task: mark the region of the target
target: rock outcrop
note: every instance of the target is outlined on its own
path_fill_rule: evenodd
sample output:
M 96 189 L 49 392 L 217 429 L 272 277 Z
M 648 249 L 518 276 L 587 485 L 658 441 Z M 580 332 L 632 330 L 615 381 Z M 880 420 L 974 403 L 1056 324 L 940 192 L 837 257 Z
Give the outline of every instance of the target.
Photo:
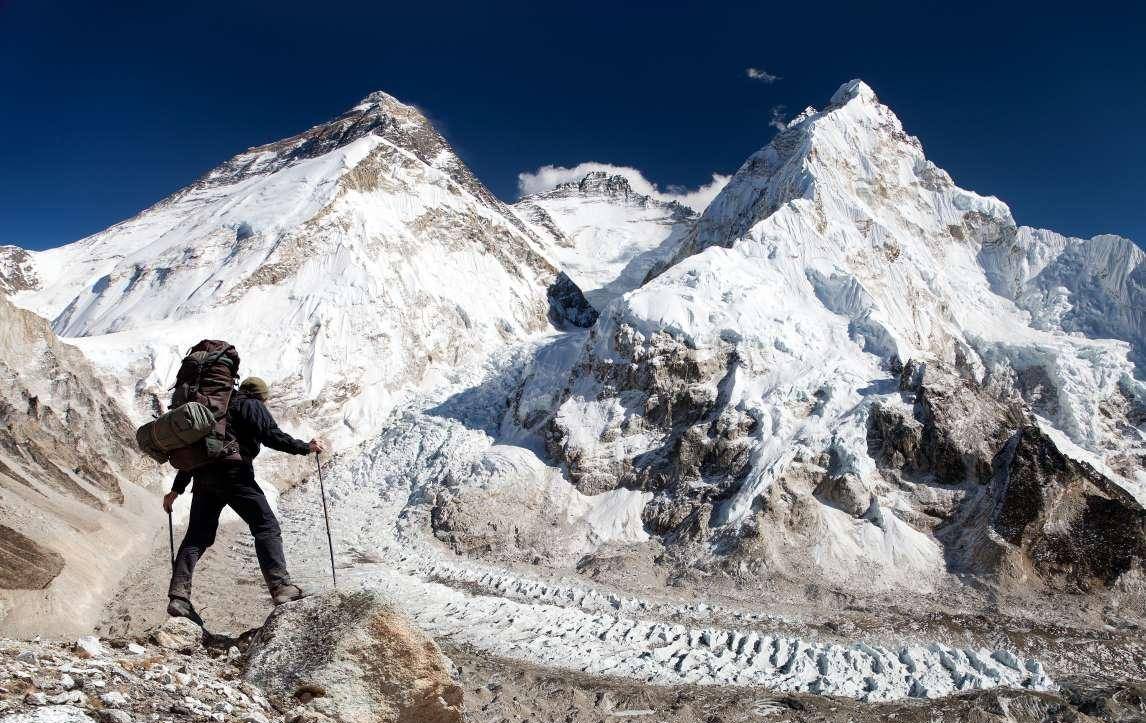
M 121 564 L 162 517 L 145 517 L 136 510 L 155 468 L 136 451 L 133 423 L 105 388 L 100 375 L 78 349 L 59 341 L 45 320 L 0 298 L 0 520 L 0 629 L 13 631 L 41 629 L 80 631 L 124 571 Z
M 1085 593 L 1113 586 L 1123 574 L 1141 569 L 1146 556 L 1146 512 L 1133 495 L 1089 464 L 1068 457 L 1041 427 L 1020 395 L 1023 387 L 991 387 L 943 368 L 908 362 L 900 371 L 901 404 L 875 403 L 868 417 L 867 448 L 885 478 L 900 488 L 914 488 L 939 538 L 948 547 L 947 562 L 952 571 L 989 578 L 1011 590 L 1051 589 Z
M 384 596 L 370 591 L 333 591 L 278 607 L 251 643 L 244 678 L 265 690 L 272 703 L 285 710 L 309 702 L 311 710 L 339 723 L 451 723 L 463 721 L 462 689 L 451 679 L 450 665 L 431 638 L 418 630 Z
M 95 720 L 105 723 L 129 723 L 133 720 L 243 721 L 247 723 L 459 723 L 464 720 L 461 689 L 452 678 L 453 665 L 440 651 L 432 639 L 413 626 L 399 610 L 378 593 L 332 591 L 279 607 L 261 627 L 235 638 L 209 634 L 187 619 L 171 618 L 158 627 L 132 638 L 15 641 L 0 639 L 0 723 L 16 721 Z
M 1047 586 L 1081 593 L 1113 585 L 1125 574 L 1133 570 L 1141 572 L 1146 564 L 1146 511 L 1136 499 L 1087 464 L 1070 459 L 1037 426 L 1029 425 L 1017 431 L 995 458 L 991 500 L 994 504 L 990 527 L 1002 538 L 1001 544 L 1017 558 L 1011 565 L 1020 573 L 1034 572 Z

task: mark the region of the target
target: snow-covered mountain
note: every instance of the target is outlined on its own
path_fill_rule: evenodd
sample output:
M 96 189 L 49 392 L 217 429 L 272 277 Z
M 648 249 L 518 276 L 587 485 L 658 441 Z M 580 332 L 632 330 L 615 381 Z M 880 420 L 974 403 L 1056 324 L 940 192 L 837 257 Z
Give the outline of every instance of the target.
M 950 570 L 987 572 L 986 554 L 963 535 L 995 541 L 1009 486 L 1002 450 L 1018 436 L 1049 435 L 1043 445 L 1085 461 L 1113 483 L 1084 496 L 1115 500 L 1137 539 L 1119 570 L 1137 569 L 1143 553 L 1142 502 L 1146 497 L 1146 387 L 1129 356 L 1141 347 L 1143 253 L 1127 241 L 1108 236 L 1082 241 L 1017 227 L 1003 203 L 960 189 L 923 155 L 922 148 L 867 85 L 856 80 L 840 88 L 823 111 L 807 110 L 737 171 L 655 279 L 603 310 L 550 425 L 549 449 L 582 491 L 596 494 L 624 486 L 656 493 L 642 514 L 647 529 L 673 539 L 725 540 L 724 554 L 799 576 L 817 575 L 893 586 L 929 586 Z M 1078 511 L 1059 510 L 1042 519 L 1031 509 L 1023 534 L 1038 538 L 1057 524 L 1088 535 Z M 967 517 L 981 495 L 993 501 Z M 1042 482 L 1072 487 L 1065 478 Z M 1021 547 L 1017 538 L 1001 548 Z
M 635 192 L 626 177 L 597 171 L 586 174 L 580 181 L 560 184 L 552 190 L 524 197 L 512 207 L 545 244 L 547 255 L 581 288 L 592 305 L 600 309 L 617 297 L 639 286 L 652 268 L 666 260 L 695 222 L 697 213 L 677 202 L 660 200 Z
M 280 409 L 305 415 L 311 426 L 343 443 L 378 430 L 394 402 L 438 370 L 448 370 L 511 340 L 539 330 L 564 313 L 550 299 L 577 299 L 578 294 L 546 294 L 557 276 L 529 229 L 477 180 L 418 111 L 379 91 L 337 118 L 294 137 L 249 150 L 227 161 L 190 186 L 124 222 L 72 244 L 7 261 L 25 271 L 13 301 L 50 319 L 56 332 L 73 339 L 128 386 L 125 394 L 158 393 L 167 386 L 182 352 L 200 338 L 226 338 L 242 350 L 245 370 L 272 382 Z

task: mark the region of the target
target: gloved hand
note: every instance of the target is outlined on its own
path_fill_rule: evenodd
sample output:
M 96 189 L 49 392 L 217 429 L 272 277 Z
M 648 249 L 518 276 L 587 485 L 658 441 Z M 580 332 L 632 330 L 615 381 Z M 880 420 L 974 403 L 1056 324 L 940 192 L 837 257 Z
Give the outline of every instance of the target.
M 325 445 L 321 442 L 315 439 L 313 439 L 308 443 L 311 453 L 319 454 L 326 451 Z
M 165 511 L 171 513 L 175 499 L 179 496 L 179 493 L 174 491 L 170 491 L 164 495 L 162 504 Z

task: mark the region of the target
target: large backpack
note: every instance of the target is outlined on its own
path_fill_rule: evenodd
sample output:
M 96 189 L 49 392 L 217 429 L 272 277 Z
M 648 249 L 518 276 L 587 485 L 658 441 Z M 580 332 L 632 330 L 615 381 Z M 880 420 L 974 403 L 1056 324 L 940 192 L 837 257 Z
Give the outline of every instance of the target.
M 173 387 L 170 411 L 138 429 L 136 435 L 140 449 L 159 462 L 170 462 L 176 469 L 191 470 L 209 463 L 227 459 L 240 460 L 238 445 L 227 424 L 227 412 L 238 374 L 240 359 L 234 347 L 225 341 L 203 340 L 194 346 L 183 359 Z

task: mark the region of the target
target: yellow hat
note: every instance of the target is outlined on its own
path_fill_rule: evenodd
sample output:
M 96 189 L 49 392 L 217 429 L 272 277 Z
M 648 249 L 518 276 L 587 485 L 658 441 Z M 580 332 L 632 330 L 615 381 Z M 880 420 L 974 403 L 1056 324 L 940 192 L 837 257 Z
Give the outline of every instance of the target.
M 243 380 L 239 387 L 239 390 L 251 396 L 256 396 L 264 400 L 269 397 L 269 385 L 261 378 L 252 376 Z

